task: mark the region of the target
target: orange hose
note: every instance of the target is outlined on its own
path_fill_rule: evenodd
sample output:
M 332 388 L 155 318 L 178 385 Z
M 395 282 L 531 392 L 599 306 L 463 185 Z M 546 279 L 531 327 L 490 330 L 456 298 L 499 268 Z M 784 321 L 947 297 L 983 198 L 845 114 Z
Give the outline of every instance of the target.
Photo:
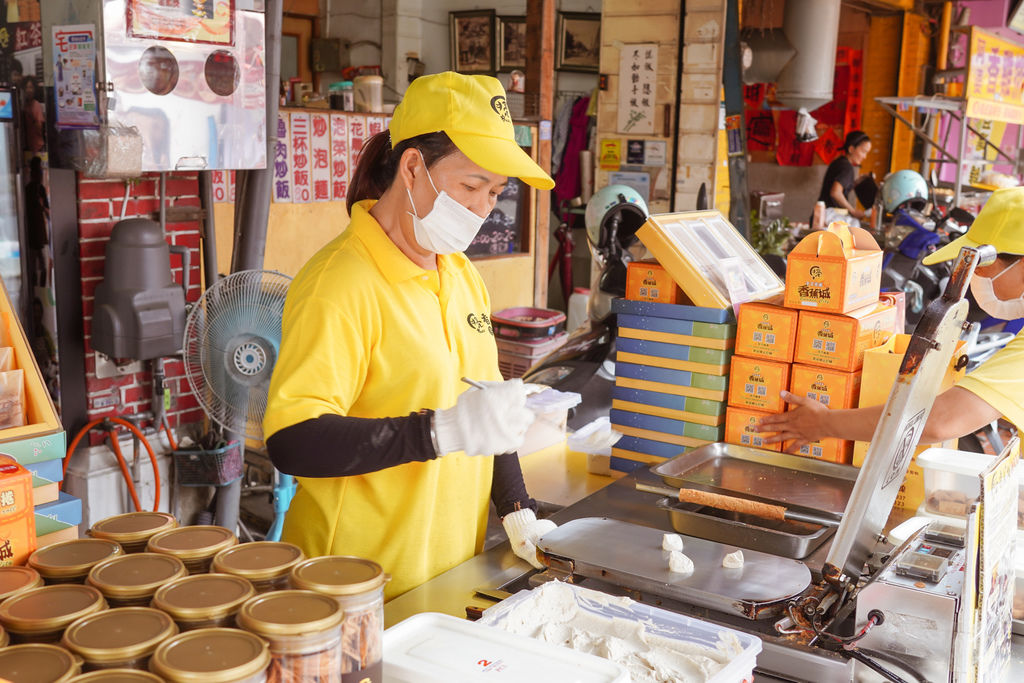
M 98 418 L 90 422 L 81 429 L 72 440 L 67 450 L 63 465 L 63 472 L 65 476 L 69 466 L 71 457 L 83 437 L 96 426 L 107 421 L 127 428 L 139 439 L 145 447 L 152 465 L 155 485 L 154 512 L 159 510 L 161 482 L 158 465 L 155 454 L 150 444 L 142 432 L 130 422 L 119 417 Z M 106 435 L 113 440 L 112 449 L 116 457 L 134 503 L 137 510 L 141 510 L 141 506 L 118 442 L 115 431 L 111 431 Z

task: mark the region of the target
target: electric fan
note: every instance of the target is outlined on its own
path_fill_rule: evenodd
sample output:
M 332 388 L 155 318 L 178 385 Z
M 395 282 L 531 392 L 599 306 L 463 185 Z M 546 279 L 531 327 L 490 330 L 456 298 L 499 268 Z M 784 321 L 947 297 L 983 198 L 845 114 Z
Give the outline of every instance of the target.
M 263 440 L 262 424 L 270 381 L 280 344 L 282 318 L 286 295 L 291 278 L 276 271 L 249 270 L 230 274 L 207 289 L 192 309 L 186 321 L 183 346 L 185 373 L 193 393 L 209 417 L 229 432 L 255 440 Z M 276 473 L 274 492 L 275 519 L 266 539 L 278 541 L 284 514 L 288 508 L 295 485 L 291 476 Z

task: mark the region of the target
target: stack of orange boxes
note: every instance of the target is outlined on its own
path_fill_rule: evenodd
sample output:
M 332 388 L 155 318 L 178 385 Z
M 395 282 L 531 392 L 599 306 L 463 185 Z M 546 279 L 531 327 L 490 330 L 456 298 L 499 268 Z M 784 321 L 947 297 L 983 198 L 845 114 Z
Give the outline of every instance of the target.
M 882 253 L 872 237 L 864 230 L 834 223 L 826 230 L 814 232 L 795 246 L 788 258 L 784 306 L 765 302 L 742 304 L 739 310 L 735 353 L 732 362 L 725 438 L 727 442 L 775 450 L 787 450 L 791 444 L 764 444 L 765 433 L 754 431 L 753 427 L 763 416 L 788 409 L 779 392 L 783 390 L 819 401 L 834 410 L 857 407 L 865 349 L 884 344 L 894 332 L 903 330 L 893 302 L 879 300 Z M 848 465 L 852 460 L 853 442 L 835 439 L 826 439 L 800 447 L 799 454 Z

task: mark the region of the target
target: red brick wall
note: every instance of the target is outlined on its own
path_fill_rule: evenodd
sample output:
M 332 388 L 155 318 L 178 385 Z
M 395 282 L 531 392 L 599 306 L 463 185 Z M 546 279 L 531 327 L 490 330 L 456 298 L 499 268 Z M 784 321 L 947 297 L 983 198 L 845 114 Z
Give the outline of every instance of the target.
M 91 346 L 91 329 L 95 288 L 103 280 L 106 245 L 113 226 L 120 218 L 126 183 L 115 180 L 96 180 L 78 176 L 78 207 L 83 301 L 82 306 L 86 354 L 86 387 L 89 419 L 141 412 L 151 409 L 151 377 L 149 364 L 145 362 L 143 371 L 118 377 L 99 379 L 96 375 L 95 355 Z M 177 358 L 165 361 L 166 386 L 170 388 L 172 398 L 168 416 L 172 428 L 201 421 L 203 413 L 189 388 L 182 361 Z M 169 216 L 166 229 L 169 244 L 189 246 L 191 259 L 186 300 L 194 303 L 201 294 L 200 276 L 201 264 L 199 251 L 200 227 L 198 221 L 174 222 Z M 156 174 L 146 174 L 140 181 L 131 185 L 125 218 L 139 217 L 156 219 L 159 206 L 159 183 Z M 199 207 L 197 177 L 195 173 L 173 173 L 168 175 L 166 184 L 167 208 Z M 175 282 L 181 282 L 182 263 L 179 256 L 171 255 L 171 261 Z M 92 443 L 100 441 L 103 435 L 94 431 L 90 438 Z M 117 400 L 114 405 L 104 406 L 111 396 Z

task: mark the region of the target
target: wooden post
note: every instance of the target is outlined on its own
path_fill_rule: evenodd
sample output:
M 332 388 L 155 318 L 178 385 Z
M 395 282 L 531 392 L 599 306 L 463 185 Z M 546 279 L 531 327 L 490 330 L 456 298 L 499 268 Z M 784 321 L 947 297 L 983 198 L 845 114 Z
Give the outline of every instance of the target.
M 537 151 L 537 162 L 545 171 L 550 172 L 551 164 L 551 129 L 553 116 L 554 96 L 555 0 L 527 0 L 527 19 L 525 112 L 528 117 L 536 117 L 539 123 L 537 137 L 533 142 Z M 534 233 L 532 241 L 534 250 L 534 306 L 546 307 L 548 291 L 548 269 L 551 205 L 551 193 L 546 191 L 536 192 Z

